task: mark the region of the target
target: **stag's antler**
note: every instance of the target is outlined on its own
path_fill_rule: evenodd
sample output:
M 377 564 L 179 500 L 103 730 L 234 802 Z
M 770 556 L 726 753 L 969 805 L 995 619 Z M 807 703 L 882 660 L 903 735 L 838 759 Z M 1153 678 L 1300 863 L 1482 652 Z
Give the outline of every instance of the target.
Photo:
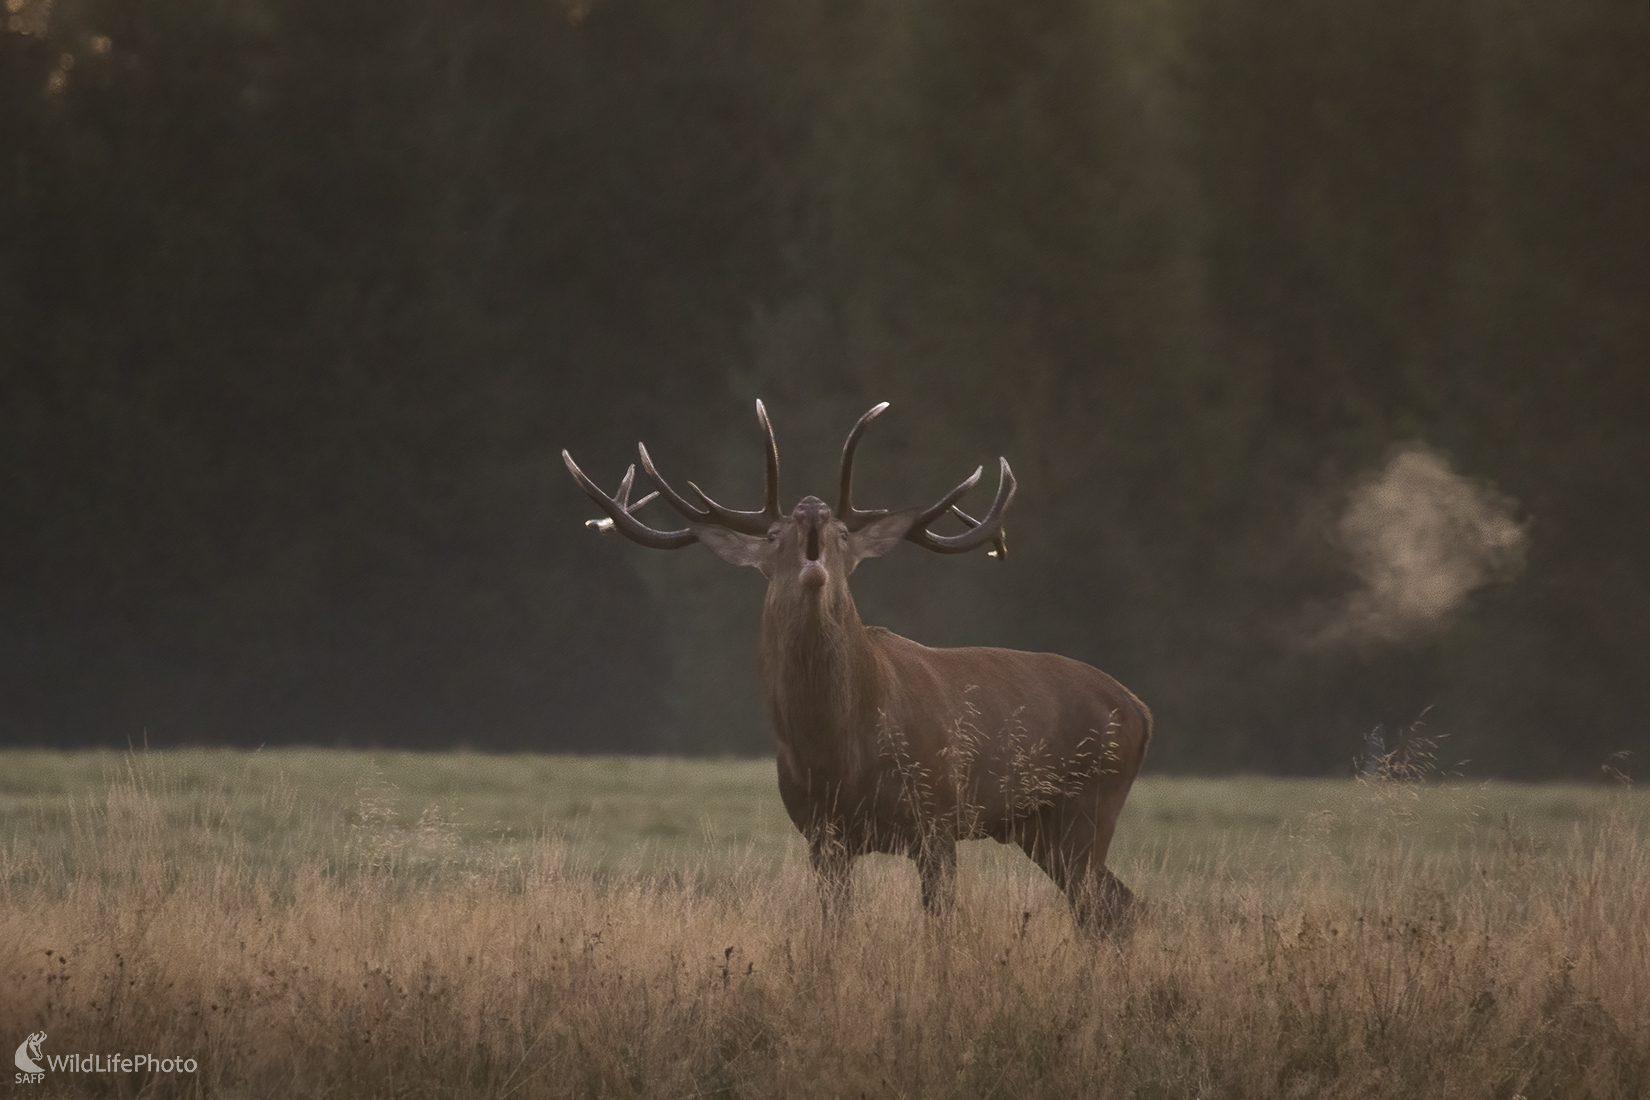
M 1000 560 L 1006 557 L 1006 538 L 1003 528 L 1004 514 L 1017 489 L 1017 483 L 1006 459 L 1000 459 L 1000 480 L 996 497 L 984 520 L 977 520 L 956 506 L 956 501 L 979 481 L 984 467 L 978 469 L 937 503 L 919 514 L 906 539 L 930 550 L 943 553 L 964 553 L 990 542 L 995 545 L 988 555 Z M 851 504 L 851 485 L 854 454 L 861 436 L 869 423 L 890 406 L 886 401 L 874 407 L 862 416 L 850 433 L 844 446 L 841 463 L 841 492 L 837 515 L 853 531 L 872 520 L 888 514 L 886 509 L 860 510 Z M 971 528 L 955 537 L 932 534 L 927 527 L 949 511 Z
M 1000 560 L 1006 557 L 1006 538 L 1003 527 L 1005 513 L 1017 490 L 1017 482 L 1006 459 L 1000 457 L 999 486 L 991 507 L 983 520 L 976 520 L 956 506 L 957 500 L 980 480 L 984 467 L 979 468 L 938 502 L 920 513 L 906 538 L 925 548 L 939 553 L 961 553 L 971 551 L 989 542 L 995 545 L 989 555 Z M 928 530 L 929 525 L 949 511 L 971 526 L 969 530 L 955 536 L 936 535 Z
M 725 508 L 713 500 L 693 482 L 686 483 L 702 504 L 696 505 L 676 492 L 657 471 L 644 444 L 637 444 L 643 470 L 658 486 L 658 490 L 632 504 L 627 501 L 635 472 L 635 464 L 629 465 L 616 495 L 611 497 L 601 491 L 580 469 L 565 448 L 561 454 L 570 472 L 589 497 L 609 515 L 610 519 L 586 521 L 604 534 L 616 530 L 642 545 L 656 549 L 677 549 L 699 540 L 692 525 L 720 526 L 747 534 L 765 536 L 773 523 L 780 519 L 778 488 L 778 455 L 774 435 L 763 404 L 759 399 L 756 403 L 757 414 L 766 438 L 766 500 L 763 510 L 742 511 Z M 656 530 L 634 518 L 635 511 L 660 495 L 690 522 L 690 527 L 672 531 Z

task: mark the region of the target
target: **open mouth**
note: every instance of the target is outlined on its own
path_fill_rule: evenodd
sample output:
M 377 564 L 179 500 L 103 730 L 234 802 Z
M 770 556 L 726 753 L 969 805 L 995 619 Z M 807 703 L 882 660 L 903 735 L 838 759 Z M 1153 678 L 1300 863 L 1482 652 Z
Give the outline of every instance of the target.
M 807 528 L 805 549 L 806 559 L 802 564 L 800 578 L 803 585 L 808 588 L 817 590 L 824 587 L 827 577 L 826 568 L 820 559 L 821 549 L 821 526 L 811 525 Z

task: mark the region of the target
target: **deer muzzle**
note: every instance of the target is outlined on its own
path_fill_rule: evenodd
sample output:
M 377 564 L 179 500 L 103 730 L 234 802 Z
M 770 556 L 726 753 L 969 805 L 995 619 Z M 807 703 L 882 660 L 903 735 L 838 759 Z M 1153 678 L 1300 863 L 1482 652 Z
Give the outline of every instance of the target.
M 804 587 L 817 589 L 824 586 L 829 574 L 822 559 L 822 544 L 825 526 L 830 520 L 829 507 L 817 498 L 810 497 L 804 499 L 796 508 L 794 515 L 802 530 L 804 558 L 801 564 L 800 579 Z

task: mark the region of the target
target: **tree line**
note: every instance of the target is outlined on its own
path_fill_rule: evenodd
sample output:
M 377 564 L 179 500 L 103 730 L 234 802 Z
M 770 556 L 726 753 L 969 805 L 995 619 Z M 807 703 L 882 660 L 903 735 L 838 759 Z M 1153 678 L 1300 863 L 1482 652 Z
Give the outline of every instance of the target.
M 978 464 L 1006 455 L 1020 478 L 1007 563 L 897 552 L 854 577 L 864 617 L 926 642 L 1053 649 L 1103 666 L 1143 696 L 1159 717 L 1151 768 L 1322 774 L 1345 769 L 1377 723 L 1397 737 L 1420 719 L 1472 773 L 1596 775 L 1617 751 L 1650 749 L 1650 421 L 1646 20 L 1610 0 L 1336 0 L 765 2 L 440 0 L 22 0 L 0 26 L 0 739 L 13 743 L 332 743 L 582 751 L 765 752 L 752 656 L 761 586 L 702 553 L 654 554 L 586 531 L 591 511 L 559 465 L 562 446 L 611 488 L 642 438 L 662 465 L 738 506 L 755 506 L 762 466 L 751 400 L 764 397 L 779 431 L 785 500 L 829 492 L 843 434 L 869 404 L 893 401 L 863 446 L 858 484 L 867 504 L 928 504 Z M 1438 574 L 1391 557 L 1459 541 L 1476 514 L 1514 534 L 1455 602 L 1401 630 L 1337 631 L 1324 625 L 1380 593 L 1424 603 Z M 1404 543 L 1432 485 L 1455 488 Z M 1435 481 L 1401 479 L 1401 456 L 1424 455 Z

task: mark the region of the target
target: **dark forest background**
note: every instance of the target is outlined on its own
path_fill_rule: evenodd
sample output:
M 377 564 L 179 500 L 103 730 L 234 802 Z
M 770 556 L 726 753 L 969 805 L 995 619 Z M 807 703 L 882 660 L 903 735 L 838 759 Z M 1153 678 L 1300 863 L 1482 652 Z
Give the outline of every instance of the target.
M 50 745 L 296 742 L 441 748 L 764 753 L 753 671 L 762 581 L 695 548 L 667 555 L 593 535 L 559 449 L 611 488 L 642 438 L 664 468 L 739 507 L 759 504 L 762 454 L 751 400 L 765 398 L 780 436 L 785 502 L 831 487 L 843 434 L 869 404 L 893 401 L 861 450 L 859 493 L 867 504 L 923 504 L 1001 453 L 1020 475 L 1007 564 L 903 549 L 855 574 L 862 615 L 923 641 L 1057 650 L 1101 665 L 1138 691 L 1159 716 L 1151 768 L 1184 771 L 1343 772 L 1376 722 L 1396 732 L 1420 718 L 1470 774 L 1596 775 L 1614 752 L 1650 750 L 1650 14 L 1622 0 L 761 0 L 7 0 L 0 38 L 0 742 Z M 1312 623 L 1359 585 L 1336 519 L 1400 445 L 1417 444 L 1505 508 L 1527 537 L 1522 563 L 1424 631 L 1342 645 L 1314 642 Z

